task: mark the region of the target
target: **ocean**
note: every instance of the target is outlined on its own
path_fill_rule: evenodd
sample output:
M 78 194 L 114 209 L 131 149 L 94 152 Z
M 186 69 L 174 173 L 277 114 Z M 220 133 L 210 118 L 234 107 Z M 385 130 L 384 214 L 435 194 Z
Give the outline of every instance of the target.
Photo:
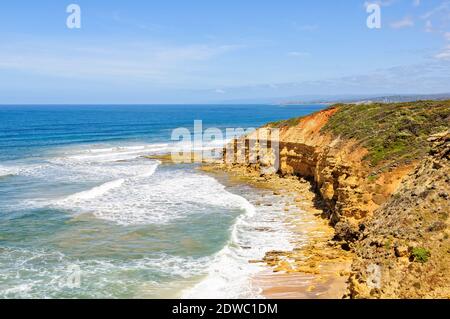
M 196 164 L 167 165 L 157 160 L 147 159 L 144 155 L 166 154 L 175 148 L 176 142 L 170 141 L 173 129 L 183 127 L 192 129 L 195 120 L 203 120 L 203 128 L 256 128 L 268 122 L 309 114 L 325 107 L 321 105 L 310 106 L 244 105 L 104 105 L 100 106 L 52 105 L 0 106 L 0 298 L 259 298 L 260 290 L 252 285 L 251 277 L 261 270 L 261 265 L 248 262 L 263 258 L 265 251 L 291 249 L 297 240 L 283 220 L 284 198 L 271 196 L 270 192 L 245 185 L 223 185 L 219 180 L 196 169 Z M 255 205 L 262 198 L 271 205 Z

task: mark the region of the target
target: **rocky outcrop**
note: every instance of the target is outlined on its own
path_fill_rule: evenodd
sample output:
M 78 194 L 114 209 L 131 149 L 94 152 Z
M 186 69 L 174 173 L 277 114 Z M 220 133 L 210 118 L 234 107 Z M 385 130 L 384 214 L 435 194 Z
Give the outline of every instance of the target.
M 411 174 L 404 179 L 399 188 L 388 201 L 375 211 L 371 219 L 366 224 L 360 240 L 355 245 L 356 257 L 353 264 L 349 288 L 349 297 L 357 298 L 450 298 L 450 248 L 449 231 L 450 183 L 450 131 L 430 137 L 429 141 L 432 145 L 429 155 L 423 160 Z
M 301 119 L 297 125 L 289 127 L 281 127 L 277 135 L 277 140 L 261 141 L 271 135 L 272 128 L 268 127 L 262 128 L 240 140 L 236 141 L 234 146 L 225 151 L 224 157 L 235 154 L 231 162 L 235 165 L 244 165 L 259 171 L 263 175 L 269 172 L 287 176 L 294 175 L 309 179 L 314 184 L 318 194 L 320 203 L 326 210 L 327 216 L 336 230 L 336 240 L 344 241 L 348 244 L 354 241 L 358 238 L 363 220 L 385 201 L 392 191 L 384 185 L 392 182 L 390 178 L 380 179 L 377 185 L 368 183 L 368 169 L 362 159 L 367 152 L 354 141 L 344 140 L 321 132 L 322 127 L 326 124 L 329 118 L 337 111 L 334 107 Z M 260 145 L 269 145 L 276 144 L 279 150 L 279 154 L 260 152 Z M 277 163 L 277 169 L 271 171 L 267 168 Z M 255 145 L 258 161 L 252 161 L 255 153 Z
M 297 176 L 309 179 L 313 184 L 317 197 L 316 204 L 325 210 L 324 217 L 328 218 L 335 231 L 334 244 L 339 243 L 342 248 L 353 251 L 356 256 L 352 265 L 347 298 L 408 298 L 427 297 L 450 298 L 450 249 L 448 219 L 450 208 L 449 132 L 433 135 L 428 139 L 431 149 L 427 154 L 426 138 L 439 130 L 448 130 L 450 100 L 441 103 L 427 102 L 399 105 L 377 105 L 370 110 L 359 108 L 356 113 L 371 123 L 365 126 L 365 122 L 347 123 L 354 111 L 351 106 L 333 107 L 300 119 L 262 128 L 236 142 L 234 150 L 243 161 L 227 162 L 235 166 L 244 166 L 243 171 L 259 172 L 263 178 L 266 174 L 277 174 L 281 176 Z M 260 151 L 262 145 L 273 144 L 279 146 L 279 153 Z M 276 140 L 266 141 L 271 134 L 280 137 Z M 378 135 L 371 136 L 372 129 L 378 130 Z M 256 153 L 250 151 L 252 145 L 256 145 Z M 277 134 L 266 132 L 278 128 Z M 352 137 L 352 129 L 360 131 Z M 237 144 L 243 145 L 244 149 L 238 150 Z M 330 122 L 332 130 L 326 129 Z

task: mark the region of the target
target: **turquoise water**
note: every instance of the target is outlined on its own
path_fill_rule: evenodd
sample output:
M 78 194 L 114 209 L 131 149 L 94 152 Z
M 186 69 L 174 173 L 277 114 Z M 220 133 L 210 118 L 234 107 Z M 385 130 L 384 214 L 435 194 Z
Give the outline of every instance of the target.
M 259 291 L 248 282 L 259 266 L 248 264 L 248 260 L 260 258 L 266 250 L 286 248 L 290 245 L 290 233 L 282 223 L 283 201 L 246 186 L 225 187 L 219 181 L 196 170 L 194 164 L 166 165 L 141 157 L 150 154 L 165 154 L 175 147 L 170 140 L 172 129 L 179 127 L 192 128 L 194 120 L 203 120 L 203 127 L 234 128 L 258 127 L 264 123 L 311 113 L 323 106 L 296 106 L 282 107 L 270 105 L 239 106 L 201 105 L 167 106 L 125 106 L 0 106 L 0 298 L 101 298 L 246 297 L 257 297 Z M 257 206 L 253 203 L 262 197 L 271 202 L 272 206 Z M 257 231 L 262 227 L 273 230 L 266 232 Z M 277 241 L 272 240 L 276 231 Z

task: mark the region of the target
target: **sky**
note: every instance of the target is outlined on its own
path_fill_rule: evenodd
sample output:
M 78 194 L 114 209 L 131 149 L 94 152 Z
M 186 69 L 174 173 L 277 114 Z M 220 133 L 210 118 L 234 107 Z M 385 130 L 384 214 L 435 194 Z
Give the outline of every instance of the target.
M 281 97 L 380 94 L 429 94 L 450 92 L 450 0 L 381 0 L 377 1 L 351 0 L 157 0 L 53 0 L 1 1 L 0 8 L 0 104 L 84 103 L 204 103 Z M 81 28 L 68 29 L 66 8 L 71 4 L 77 4 L 81 10 Z M 367 6 L 373 3 L 380 6 L 381 29 L 370 29 L 367 25 Z

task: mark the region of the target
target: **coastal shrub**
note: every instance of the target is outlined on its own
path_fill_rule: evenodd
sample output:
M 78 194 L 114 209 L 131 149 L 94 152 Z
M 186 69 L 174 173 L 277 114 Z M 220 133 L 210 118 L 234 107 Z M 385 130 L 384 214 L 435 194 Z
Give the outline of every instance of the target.
M 303 116 L 299 117 L 293 118 L 286 120 L 282 120 L 274 122 L 268 123 L 267 126 L 272 128 L 291 127 L 298 125 L 301 119 L 305 117 Z
M 386 250 L 390 250 L 392 246 L 392 239 L 388 239 L 385 243 L 385 245 L 384 245 Z
M 450 130 L 450 100 L 444 101 L 422 101 L 399 103 L 344 104 L 336 104 L 330 107 L 338 110 L 321 130 L 325 133 L 330 133 L 337 137 L 356 140 L 359 144 L 367 149 L 368 153 L 364 158 L 373 168 L 375 173 L 379 168 L 383 171 L 396 164 L 401 165 L 422 158 L 429 150 L 429 144 L 427 140 L 430 135 Z M 267 124 L 271 127 L 278 128 L 296 126 L 304 116 Z M 368 176 L 369 182 L 373 182 L 376 174 L 374 173 Z
M 431 255 L 429 251 L 426 249 L 422 247 L 418 247 L 413 249 L 411 255 L 414 261 L 422 263 L 426 263 Z
M 343 104 L 335 105 L 338 109 L 322 130 L 333 135 L 356 140 L 364 147 L 368 149 L 368 153 L 365 158 L 373 167 L 383 163 L 406 162 L 422 157 L 428 150 L 427 138 L 431 135 L 450 129 L 450 100 L 448 101 L 422 101 L 403 103 L 378 103 L 357 105 L 353 104 Z

